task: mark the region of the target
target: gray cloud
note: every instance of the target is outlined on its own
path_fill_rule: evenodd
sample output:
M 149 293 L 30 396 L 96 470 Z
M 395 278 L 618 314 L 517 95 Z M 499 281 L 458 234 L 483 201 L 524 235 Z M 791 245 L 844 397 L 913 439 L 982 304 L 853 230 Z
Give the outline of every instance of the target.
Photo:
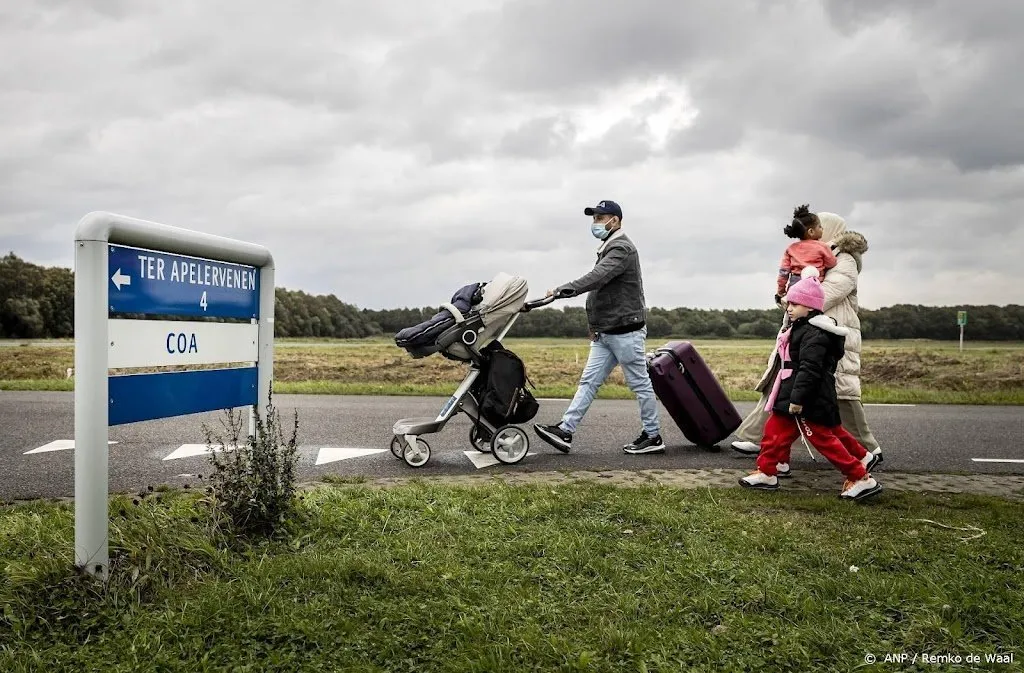
M 565 152 L 571 148 L 575 132 L 574 124 L 563 116 L 546 116 L 529 120 L 503 136 L 498 147 L 498 152 L 504 156 L 540 159 L 556 156 Z
M 867 1 L 692 2 L 676 13 L 654 0 L 494 0 L 417 3 L 316 0 L 302 7 L 239 2 L 149 5 L 111 0 L 69 4 L 52 1 L 0 8 L 0 29 L 7 57 L 0 66 L 0 245 L 39 263 L 71 265 L 73 225 L 89 210 L 106 210 L 263 243 L 274 249 L 280 285 L 336 295 L 362 307 L 438 304 L 460 286 L 507 270 L 524 274 L 536 293 L 583 274 L 593 264 L 596 245 L 581 209 L 605 197 L 624 205 L 626 230 L 640 246 L 649 304 L 724 307 L 769 306 L 775 264 L 788 241 L 780 231 L 796 203 L 840 213 L 870 240 L 860 298 L 865 306 L 921 302 L 1020 303 L 1021 274 L 1015 252 L 1024 244 L 1024 136 L 1018 129 L 1024 97 L 1017 65 L 1024 60 L 1024 4 L 1009 1 L 976 3 Z

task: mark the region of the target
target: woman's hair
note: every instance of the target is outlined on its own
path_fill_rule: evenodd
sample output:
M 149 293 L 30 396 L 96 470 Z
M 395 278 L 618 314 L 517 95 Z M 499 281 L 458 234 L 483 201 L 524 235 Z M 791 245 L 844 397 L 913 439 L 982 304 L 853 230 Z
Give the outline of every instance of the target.
M 809 204 L 804 204 L 794 209 L 792 223 L 784 228 L 784 232 L 788 237 L 802 240 L 805 237 L 807 230 L 819 223 L 818 216 L 809 211 Z

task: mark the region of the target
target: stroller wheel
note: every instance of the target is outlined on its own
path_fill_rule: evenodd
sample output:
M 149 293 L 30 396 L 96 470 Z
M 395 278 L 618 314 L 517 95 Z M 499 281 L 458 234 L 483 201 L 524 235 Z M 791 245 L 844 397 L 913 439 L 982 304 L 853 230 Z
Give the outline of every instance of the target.
M 390 445 L 390 449 L 392 453 L 396 458 L 403 459 L 404 447 L 405 443 L 401 437 L 396 435 L 393 438 Z
M 469 433 L 469 438 L 472 445 L 479 451 L 485 453 L 491 452 L 491 439 L 486 431 L 475 426 L 471 426 Z
M 525 457 L 529 449 L 529 439 L 527 433 L 517 426 L 507 424 L 496 431 L 491 441 L 491 453 L 501 462 L 507 464 L 517 463 Z
M 412 467 L 420 467 L 426 463 L 430 457 L 430 448 L 428 442 L 418 437 L 416 441 L 416 446 L 406 445 L 403 453 L 403 457 L 406 463 Z

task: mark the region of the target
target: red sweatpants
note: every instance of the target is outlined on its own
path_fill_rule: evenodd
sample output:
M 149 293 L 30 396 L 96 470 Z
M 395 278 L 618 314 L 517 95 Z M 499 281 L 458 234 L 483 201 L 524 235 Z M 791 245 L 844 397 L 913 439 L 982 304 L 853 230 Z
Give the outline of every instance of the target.
M 848 431 L 840 425 L 830 428 L 803 420 L 803 423 L 810 432 L 809 436 L 805 435 L 807 441 L 832 463 L 847 479 L 858 480 L 864 477 L 867 473 L 860 461 L 868 452 Z M 801 429 L 794 417 L 772 412 L 765 426 L 757 466 L 762 473 L 773 476 L 777 474 L 777 464 L 790 462 L 790 450 L 793 443 L 800 438 Z

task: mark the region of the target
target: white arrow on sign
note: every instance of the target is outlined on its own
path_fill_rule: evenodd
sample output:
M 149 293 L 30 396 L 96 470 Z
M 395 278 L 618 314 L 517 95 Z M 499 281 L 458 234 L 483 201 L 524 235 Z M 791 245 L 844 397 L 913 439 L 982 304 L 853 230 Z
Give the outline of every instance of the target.
M 131 280 L 130 276 L 122 274 L 121 270 L 122 269 L 118 268 L 113 275 L 111 279 L 119 291 L 123 285 L 131 285 Z

